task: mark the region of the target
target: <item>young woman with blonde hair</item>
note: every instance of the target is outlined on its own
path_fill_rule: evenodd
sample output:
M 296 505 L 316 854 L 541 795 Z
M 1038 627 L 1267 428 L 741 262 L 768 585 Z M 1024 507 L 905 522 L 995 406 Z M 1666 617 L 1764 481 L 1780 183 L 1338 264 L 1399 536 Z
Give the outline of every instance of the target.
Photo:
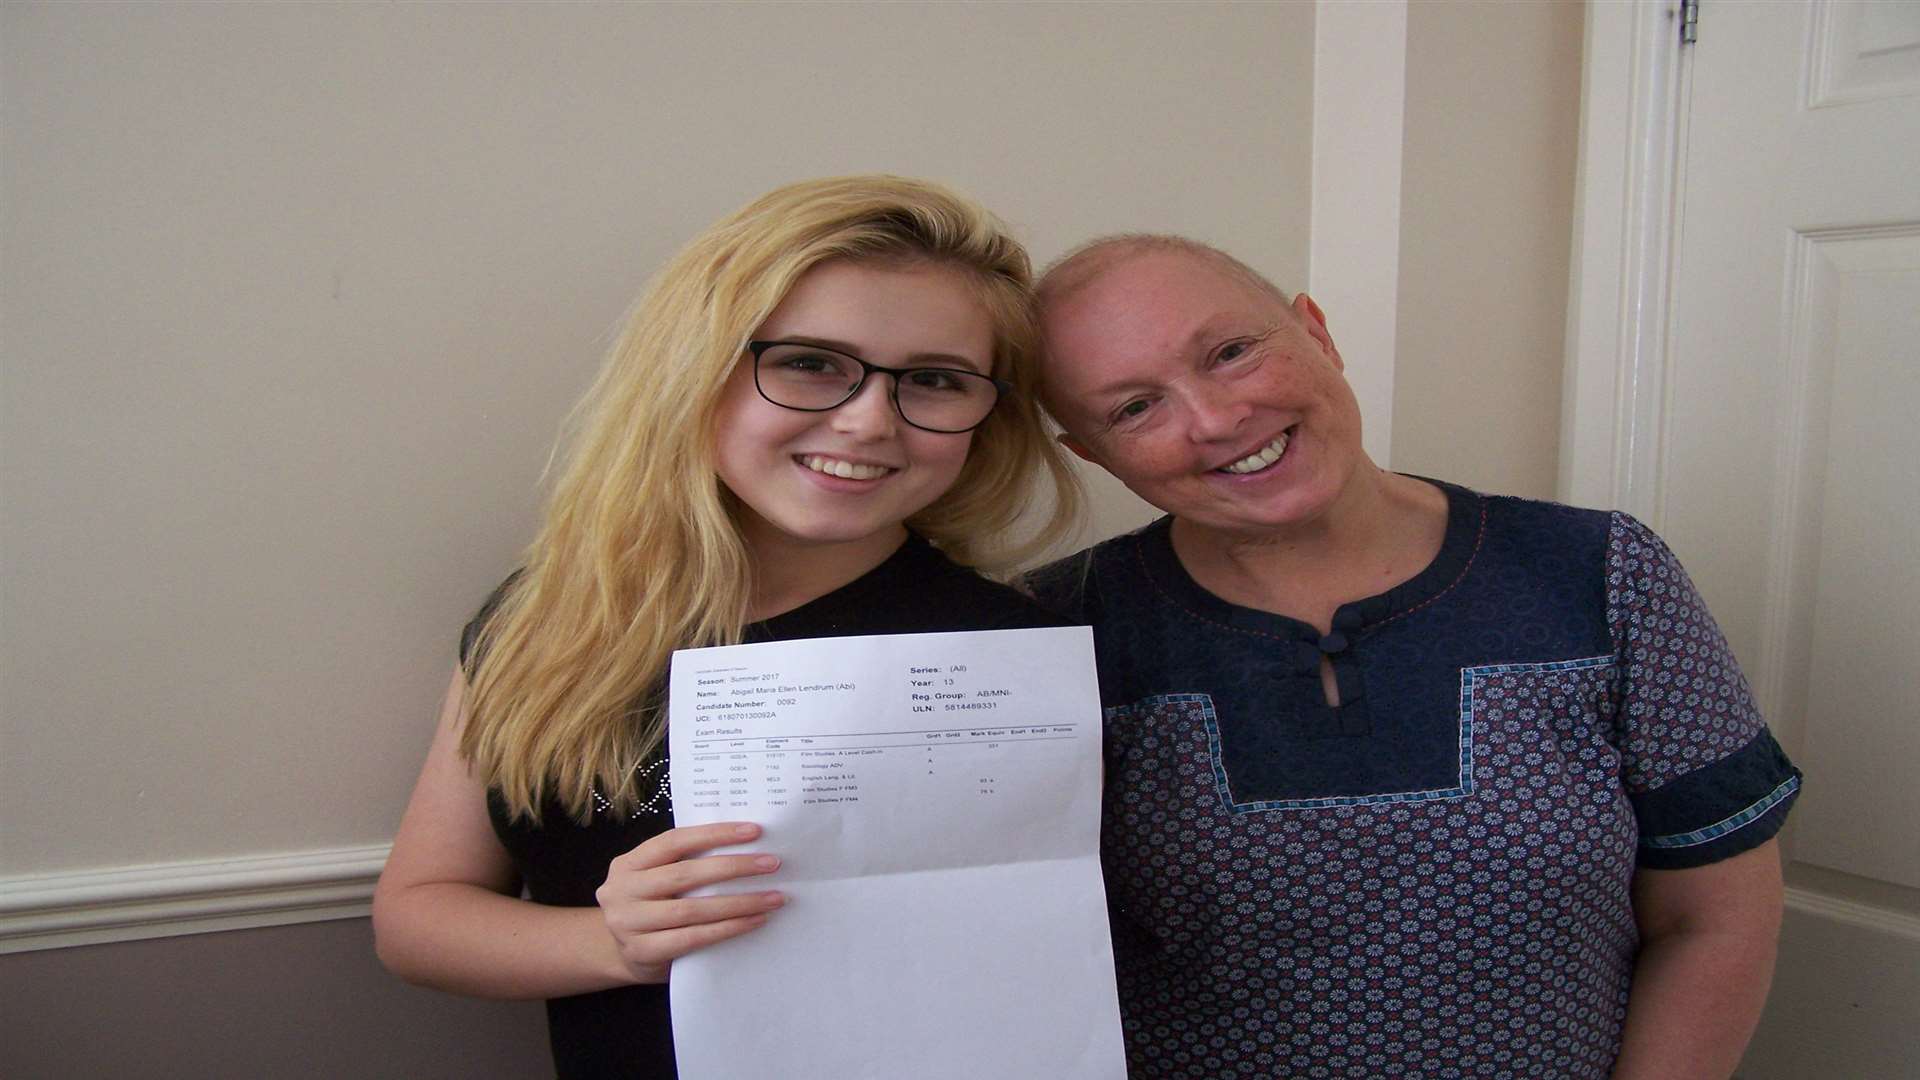
M 964 567 L 1008 565 L 1059 536 L 1077 503 L 1074 486 L 1034 404 L 1036 338 L 1027 255 L 996 220 L 971 202 L 931 184 L 882 175 L 796 183 L 765 195 L 696 237 L 653 281 L 580 408 L 578 434 L 522 570 L 501 586 L 467 628 L 436 734 L 373 900 L 380 959 L 408 981 L 475 996 L 549 999 L 550 1034 L 559 1075 L 674 1076 L 665 982 L 675 957 L 760 927 L 784 902 L 777 890 L 681 900 L 691 888 L 777 870 L 777 853 L 694 857 L 759 836 L 751 822 L 673 829 L 664 740 L 664 679 L 673 649 L 753 640 L 1054 625 L 1058 620 Z M 1056 513 L 1023 543 L 1003 544 L 1035 486 L 1050 489 Z

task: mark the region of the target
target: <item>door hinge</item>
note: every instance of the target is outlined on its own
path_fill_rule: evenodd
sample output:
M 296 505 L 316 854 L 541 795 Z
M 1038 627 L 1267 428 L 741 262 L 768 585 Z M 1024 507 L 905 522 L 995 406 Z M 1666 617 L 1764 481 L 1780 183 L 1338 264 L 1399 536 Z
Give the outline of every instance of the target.
M 1681 0 L 1679 17 L 1681 45 L 1688 45 L 1696 43 L 1698 39 L 1699 0 Z

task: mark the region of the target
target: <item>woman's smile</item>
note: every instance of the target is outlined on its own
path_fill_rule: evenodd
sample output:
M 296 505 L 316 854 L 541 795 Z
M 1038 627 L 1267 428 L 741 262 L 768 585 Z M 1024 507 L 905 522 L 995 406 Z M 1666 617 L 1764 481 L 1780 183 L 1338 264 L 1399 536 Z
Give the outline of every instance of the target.
M 840 479 L 859 481 L 872 481 L 880 479 L 896 471 L 897 467 L 852 461 L 844 458 L 819 454 L 795 455 L 795 461 L 813 472 Z

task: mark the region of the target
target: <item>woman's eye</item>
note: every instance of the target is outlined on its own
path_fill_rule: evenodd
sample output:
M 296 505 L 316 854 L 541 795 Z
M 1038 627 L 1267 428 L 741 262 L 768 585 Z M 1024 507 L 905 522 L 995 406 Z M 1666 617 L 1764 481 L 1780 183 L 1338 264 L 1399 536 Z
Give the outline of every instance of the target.
M 915 390 L 947 392 L 963 389 L 962 380 L 953 373 L 940 369 L 916 369 L 906 374 L 905 379 Z
M 1215 356 L 1216 362 L 1230 362 L 1241 357 L 1251 350 L 1254 343 L 1250 340 L 1241 340 L 1226 343 L 1217 350 Z
M 799 375 L 824 374 L 838 374 L 841 366 L 831 358 L 820 354 L 795 354 L 779 358 L 778 364 L 784 370 Z
M 1143 399 L 1136 399 L 1121 406 L 1115 413 L 1115 420 L 1124 420 L 1136 418 L 1146 412 L 1150 406 L 1150 402 Z

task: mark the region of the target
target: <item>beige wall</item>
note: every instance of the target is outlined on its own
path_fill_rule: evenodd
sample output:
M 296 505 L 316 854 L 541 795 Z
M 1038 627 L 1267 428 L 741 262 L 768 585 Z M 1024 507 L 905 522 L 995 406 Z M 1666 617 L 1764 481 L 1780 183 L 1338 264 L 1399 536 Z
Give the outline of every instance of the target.
M 0 772 L 6 874 L 377 843 L 388 837 L 424 746 L 457 629 L 531 533 L 540 471 L 561 416 L 596 364 L 606 332 L 654 266 L 704 223 L 775 183 L 811 175 L 879 168 L 948 179 L 1002 211 L 1044 257 L 1092 233 L 1148 225 L 1229 241 L 1247 218 L 1263 223 L 1249 256 L 1283 280 L 1303 277 L 1306 248 L 1312 9 L 1236 6 L 145 5 L 6 6 L 4 551 L 6 744 Z
M 1392 443 L 1393 468 L 1461 482 L 1487 491 L 1550 499 L 1555 494 L 1565 313 L 1579 104 L 1583 9 L 1581 4 L 1452 2 L 1409 5 L 1398 324 Z
M 1133 227 L 1179 231 L 1228 244 L 1281 282 L 1306 278 L 1313 10 L 1304 5 L 239 5 L 10 3 L 0 8 L 0 251 L 0 553 L 0 821 L 0 891 L 23 875 L 378 844 L 388 838 L 425 745 L 458 627 L 531 533 L 547 446 L 625 306 L 653 268 L 698 227 L 774 183 L 876 168 L 941 178 L 969 190 L 1010 219 L 1042 260 L 1089 235 Z M 33 1037 L 0 1039 L 0 1075 L 431 1075 L 421 1063 L 452 1053 L 442 1075 L 524 1075 L 540 1057 L 538 1009 L 456 1002 L 396 985 L 372 969 L 363 921 L 349 921 L 0 956 L 9 1026 Z M 1130 497 L 1107 495 L 1096 533 L 1144 519 Z M 451 1047 L 521 1048 L 465 1058 Z

